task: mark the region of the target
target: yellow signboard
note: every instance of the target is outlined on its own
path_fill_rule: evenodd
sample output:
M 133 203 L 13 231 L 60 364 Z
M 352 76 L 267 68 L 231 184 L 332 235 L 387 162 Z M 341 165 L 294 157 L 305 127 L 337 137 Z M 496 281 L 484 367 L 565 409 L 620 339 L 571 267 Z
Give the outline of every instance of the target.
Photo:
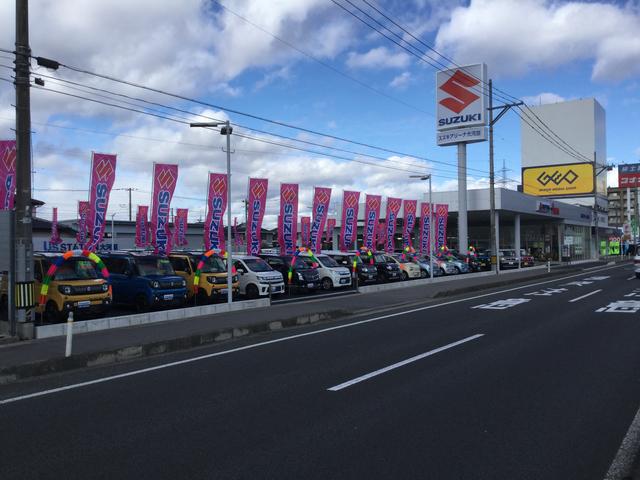
M 570 196 L 590 194 L 594 193 L 594 175 L 593 164 L 587 163 L 577 163 L 573 164 L 553 165 L 537 167 L 522 168 L 522 178 L 523 192 L 527 194 L 538 196 Z

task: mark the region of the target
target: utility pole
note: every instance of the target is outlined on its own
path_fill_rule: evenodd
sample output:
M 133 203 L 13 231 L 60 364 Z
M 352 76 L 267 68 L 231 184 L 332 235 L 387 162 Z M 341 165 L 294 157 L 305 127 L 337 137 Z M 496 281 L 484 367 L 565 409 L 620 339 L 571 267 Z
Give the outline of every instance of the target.
M 132 189 L 130 186 L 128 189 L 127 187 L 129 198 L 129 220 L 131 223 L 132 219 Z
M 28 0 L 16 0 L 15 80 L 16 142 L 17 153 L 16 164 L 15 231 L 13 246 L 15 250 L 15 273 L 14 282 L 7 287 L 15 291 L 16 282 L 27 282 L 33 284 L 32 212 L 31 207 L 31 128 L 30 105 L 30 58 L 31 52 L 29 44 Z M 17 311 L 17 321 L 24 324 L 31 321 L 31 311 L 22 309 Z M 20 335 L 31 337 L 33 333 L 28 328 L 24 328 Z M 15 302 L 8 308 L 15 309 Z
M 499 274 L 499 260 L 498 239 L 496 234 L 495 209 L 495 183 L 494 160 L 494 126 L 500 119 L 510 108 L 519 106 L 525 104 L 522 102 L 510 103 L 495 107 L 493 105 L 493 95 L 492 80 L 489 79 L 489 134 L 489 166 L 490 188 L 490 236 L 491 250 L 496 259 L 496 274 Z M 493 113 L 494 109 L 500 111 L 494 120 Z M 518 251 L 518 259 L 520 254 Z

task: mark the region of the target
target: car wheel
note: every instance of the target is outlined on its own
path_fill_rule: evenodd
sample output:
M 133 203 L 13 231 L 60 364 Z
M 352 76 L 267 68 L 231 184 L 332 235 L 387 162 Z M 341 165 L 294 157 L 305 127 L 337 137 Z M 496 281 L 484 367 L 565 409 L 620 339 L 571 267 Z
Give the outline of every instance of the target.
M 407 272 L 403 271 L 402 274 L 402 279 L 403 281 L 407 281 L 409 278 Z
M 455 268 L 456 272 L 456 274 L 461 274 L 462 272 L 460 268 L 456 266 Z
M 135 300 L 135 306 L 137 313 L 141 313 L 145 312 L 149 310 L 149 304 L 148 304 L 146 296 L 142 295 L 138 295 Z
M 422 279 L 429 277 L 428 276 L 428 274 L 426 270 L 421 270 L 420 275 Z
M 327 291 L 333 289 L 333 283 L 331 279 L 327 277 L 326 277 L 322 279 L 322 288 Z
M 44 318 L 45 322 L 52 323 L 56 323 L 62 320 L 60 313 L 57 309 L 55 302 L 50 301 L 45 304 Z
M 248 284 L 245 290 L 246 291 L 246 295 L 249 299 L 253 299 L 258 298 L 259 294 L 259 292 L 257 286 L 253 284 Z

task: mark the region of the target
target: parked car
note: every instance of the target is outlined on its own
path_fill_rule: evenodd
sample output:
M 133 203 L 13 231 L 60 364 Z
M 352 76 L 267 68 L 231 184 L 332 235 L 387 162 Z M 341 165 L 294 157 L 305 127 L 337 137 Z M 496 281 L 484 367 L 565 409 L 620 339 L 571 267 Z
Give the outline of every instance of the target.
M 174 306 L 183 306 L 187 298 L 187 283 L 185 279 L 176 275 L 171 263 L 167 257 L 145 252 L 131 251 L 118 251 L 110 253 L 105 253 L 101 257 L 110 273 L 110 281 L 113 288 L 113 300 L 115 304 L 135 306 L 138 311 L 146 311 L 150 309 Z
M 420 278 L 421 277 L 420 268 L 418 264 L 413 262 L 410 258 L 405 255 L 404 259 L 401 254 L 396 255 L 392 255 L 387 257 L 398 263 L 400 269 L 402 273 L 402 279 L 405 280 Z
M 356 271 L 358 278 L 358 283 L 361 284 L 376 282 L 377 278 L 377 270 L 374 264 L 370 264 L 370 263 L 366 256 L 361 256 L 353 252 L 327 251 L 323 251 L 323 253 L 328 255 L 334 259 L 338 264 L 352 270 L 354 261 L 356 262 Z
M 67 320 L 69 312 L 74 312 L 74 316 L 79 315 L 103 314 L 109 310 L 112 304 L 112 298 L 107 281 L 101 277 L 94 263 L 85 257 L 72 257 L 62 262 L 49 284 L 45 304 L 36 306 L 36 313 L 40 313 L 45 322 L 58 322 Z M 39 299 L 43 281 L 53 261 L 63 254 L 57 253 L 35 253 L 34 258 L 34 299 Z
M 249 298 L 257 298 L 261 296 L 268 296 L 270 286 L 272 294 L 282 294 L 285 290 L 285 284 L 283 275 L 278 271 L 274 270 L 266 261 L 259 257 L 246 255 L 234 255 L 233 260 L 239 280 L 239 293 Z
M 526 250 L 522 249 L 520 251 L 520 263 L 521 267 L 533 267 L 535 262 L 533 256 L 528 254 L 527 254 Z
M 480 271 L 485 271 L 491 270 L 492 266 L 491 260 L 491 256 L 490 252 L 486 251 L 476 252 L 475 259 L 478 266 Z
M 466 259 L 462 258 L 455 253 L 451 251 L 449 254 L 442 257 L 443 260 L 453 265 L 455 269 L 458 274 L 468 273 L 472 270 L 466 261 Z
M 402 279 L 402 275 L 399 263 L 382 253 L 374 253 L 372 257 L 375 268 L 376 266 L 377 276 L 377 282 L 384 282 L 397 281 Z
M 433 258 L 433 262 L 437 267 L 440 271 L 442 275 L 454 275 L 459 273 L 454 264 L 445 260 L 434 255 Z M 427 263 L 430 262 L 428 254 L 420 257 L 422 259 Z
M 412 260 L 420 267 L 421 271 L 421 278 L 431 278 L 430 271 L 430 263 L 428 257 L 421 256 L 417 255 L 413 255 Z M 444 274 L 441 268 L 439 268 L 437 262 L 433 263 L 434 268 L 434 272 L 433 276 L 438 277 L 444 275 Z
M 270 254 L 261 254 L 260 257 L 266 261 L 271 268 L 281 273 L 286 283 L 288 283 L 288 273 L 291 266 L 293 266 L 292 273 L 291 285 L 298 290 L 312 292 L 320 288 L 320 276 L 317 268 L 314 268 L 299 256 Z
M 205 257 L 196 294 L 195 277 L 196 270 L 199 263 L 202 258 L 203 252 L 199 251 L 174 251 L 169 256 L 169 260 L 176 274 L 186 280 L 188 298 L 192 298 L 197 295 L 197 304 L 203 304 L 215 301 L 226 300 L 228 290 L 227 267 L 225 261 L 219 256 L 214 254 L 209 257 Z M 237 296 L 239 285 L 237 274 L 232 276 L 232 294 Z
M 320 276 L 320 281 L 322 289 L 327 291 L 336 288 L 341 288 L 350 287 L 352 283 L 350 269 L 337 263 L 333 258 L 325 254 L 318 254 L 314 256 L 317 261 L 317 265 L 316 267 Z M 307 253 L 303 253 L 299 255 L 309 263 L 313 263 L 311 256 Z
M 503 269 L 514 268 L 518 268 L 519 262 L 515 250 L 499 250 L 499 256 L 500 268 Z

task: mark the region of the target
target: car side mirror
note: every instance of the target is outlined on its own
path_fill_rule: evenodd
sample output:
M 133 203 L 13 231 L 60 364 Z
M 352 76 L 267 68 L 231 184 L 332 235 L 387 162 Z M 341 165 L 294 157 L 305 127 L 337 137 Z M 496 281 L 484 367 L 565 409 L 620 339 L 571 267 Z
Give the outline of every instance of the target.
M 236 271 L 241 275 L 243 275 L 247 272 L 242 268 L 237 268 Z

